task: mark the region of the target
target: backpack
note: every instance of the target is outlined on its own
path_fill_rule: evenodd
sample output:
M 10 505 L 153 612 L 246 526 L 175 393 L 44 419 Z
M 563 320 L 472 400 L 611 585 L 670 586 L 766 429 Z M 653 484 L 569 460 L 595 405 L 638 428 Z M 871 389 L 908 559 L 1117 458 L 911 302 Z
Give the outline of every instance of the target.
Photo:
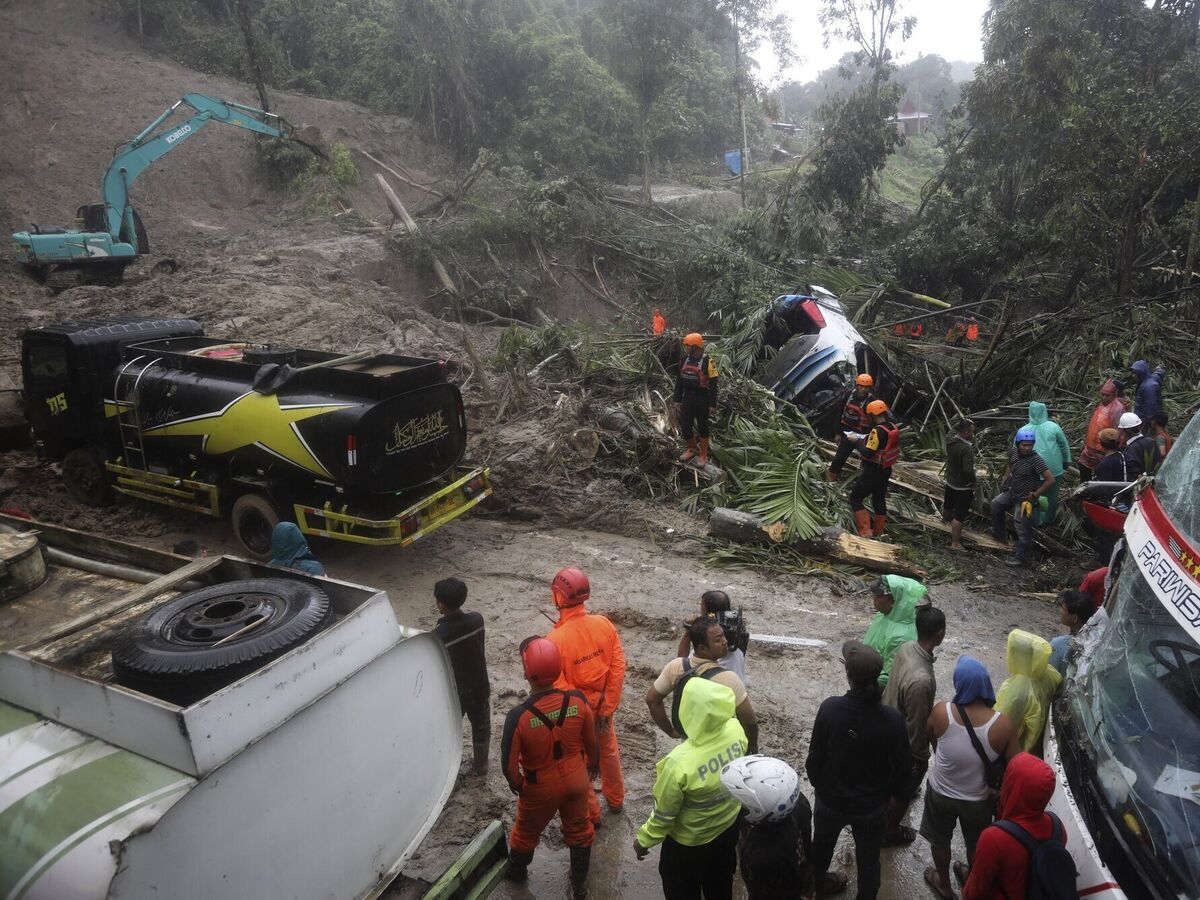
M 680 705 L 684 687 L 691 678 L 699 676 L 709 681 L 716 676 L 727 671 L 722 667 L 715 665 L 701 672 L 692 668 L 690 657 L 686 656 L 682 658 L 684 674 L 676 684 L 674 688 L 671 713 L 671 720 L 674 730 L 682 737 L 686 739 L 687 735 L 681 723 L 679 716 Z
M 1053 812 L 1046 811 L 1052 823 L 1051 837 L 1043 841 L 1038 841 L 1021 826 L 1011 821 L 1002 820 L 992 823 L 1023 844 L 1029 855 L 1029 867 L 1026 897 L 1030 900 L 1077 900 L 1079 895 L 1076 887 L 1077 873 L 1074 861 L 1065 846 L 1065 830 L 1063 824 Z

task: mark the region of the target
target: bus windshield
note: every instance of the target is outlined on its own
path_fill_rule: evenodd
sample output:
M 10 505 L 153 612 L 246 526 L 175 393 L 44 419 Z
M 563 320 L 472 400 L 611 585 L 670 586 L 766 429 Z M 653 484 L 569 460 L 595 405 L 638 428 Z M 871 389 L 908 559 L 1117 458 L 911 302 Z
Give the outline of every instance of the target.
M 1181 896 L 1200 896 L 1200 646 L 1166 609 L 1134 566 L 1126 566 L 1118 582 L 1112 616 L 1093 654 L 1088 672 L 1071 699 L 1072 713 L 1092 751 L 1097 781 L 1116 822 L 1125 825 L 1127 843 L 1144 848 L 1166 872 Z
M 1169 452 L 1155 481 L 1155 492 L 1167 516 L 1178 530 L 1195 546 L 1200 546 L 1200 499 L 1197 494 L 1200 483 L 1200 416 L 1194 416 Z

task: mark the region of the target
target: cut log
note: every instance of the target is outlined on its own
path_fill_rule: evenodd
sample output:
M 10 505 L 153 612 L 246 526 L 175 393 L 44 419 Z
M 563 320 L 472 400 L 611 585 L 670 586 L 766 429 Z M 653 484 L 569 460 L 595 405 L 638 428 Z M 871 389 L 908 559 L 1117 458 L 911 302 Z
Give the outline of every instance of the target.
M 421 184 L 403 175 L 394 168 L 381 161 L 365 150 L 359 150 L 358 152 L 377 166 L 403 183 L 440 199 L 446 199 L 446 195 L 436 190 Z
M 962 532 L 962 541 L 989 551 L 1000 552 L 1009 552 L 1012 548 L 1004 543 L 996 540 L 989 534 L 964 528 Z M 947 534 L 951 534 L 951 526 L 932 514 L 920 514 L 913 517 L 913 520 L 926 527 Z
M 900 556 L 900 548 L 878 541 L 851 535 L 837 528 L 829 528 L 807 540 L 791 542 L 788 546 L 805 555 L 853 565 L 873 571 L 904 575 L 912 577 L 924 577 L 925 571 Z M 708 531 L 710 535 L 742 543 L 775 544 L 783 541 L 783 529 L 781 523 L 767 523 L 761 516 L 728 508 L 716 508 L 711 512 Z

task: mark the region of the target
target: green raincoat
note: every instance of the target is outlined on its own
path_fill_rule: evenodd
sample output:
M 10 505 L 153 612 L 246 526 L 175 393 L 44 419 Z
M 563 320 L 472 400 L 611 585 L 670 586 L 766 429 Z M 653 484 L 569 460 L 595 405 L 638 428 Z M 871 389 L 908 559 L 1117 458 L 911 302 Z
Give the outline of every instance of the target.
M 878 651 L 883 659 L 883 667 L 879 680 L 880 687 L 887 684 L 894 655 L 900 644 L 917 639 L 915 620 L 916 607 L 924 600 L 928 589 L 916 580 L 896 575 L 885 575 L 881 579 L 888 587 L 894 601 L 893 609 L 887 614 L 877 613 L 867 630 L 864 642 Z
M 1029 405 L 1029 420 L 1024 427 L 1032 428 L 1037 435 L 1034 450 L 1044 461 L 1056 480 L 1054 486 L 1045 493 L 1049 505 L 1042 520 L 1036 524 L 1053 521 L 1058 503 L 1060 488 L 1060 480 L 1066 468 L 1072 461 L 1071 449 L 1063 431 L 1057 423 L 1050 420 L 1046 405 L 1038 401 L 1031 401 Z
M 721 768 L 746 753 L 747 739 L 742 726 L 734 716 L 735 704 L 733 691 L 724 685 L 702 678 L 690 678 L 684 687 L 680 705 L 680 718 L 688 737 L 656 764 L 657 778 L 653 788 L 654 806 L 650 816 L 637 832 L 637 841 L 646 849 L 660 843 L 668 836 L 684 846 L 701 846 L 714 840 L 737 819 L 742 805 L 724 790 L 720 780 Z
M 1008 716 L 1018 728 L 1018 736 L 1023 750 L 1033 753 L 1040 743 L 1053 697 L 1062 681 L 1061 675 L 1049 663 L 1052 648 L 1049 642 L 1039 636 L 1015 628 L 1009 635 L 1007 643 L 1007 667 L 1009 676 L 999 688 L 994 709 Z

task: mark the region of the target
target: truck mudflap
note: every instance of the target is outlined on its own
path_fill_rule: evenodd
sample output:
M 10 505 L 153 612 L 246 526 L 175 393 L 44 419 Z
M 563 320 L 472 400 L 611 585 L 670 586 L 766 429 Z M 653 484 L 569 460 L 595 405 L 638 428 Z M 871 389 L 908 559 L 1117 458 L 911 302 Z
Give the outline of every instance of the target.
M 424 497 L 398 514 L 386 519 L 373 519 L 355 515 L 346 509 L 338 510 L 328 503 L 323 507 L 294 504 L 296 523 L 304 534 L 368 545 L 406 546 L 419 540 L 433 531 L 467 512 L 492 493 L 488 469 L 460 467 L 456 471 L 458 477 L 451 483 Z
M 0 897 L 24 900 L 61 900 L 65 897 L 102 900 L 122 858 L 113 848 L 122 846 L 132 835 L 151 830 L 162 816 L 197 784 L 196 778 L 0 701 Z
M 1068 784 L 1059 754 L 1057 729 L 1052 716 L 1048 722 L 1044 752 L 1045 761 L 1055 773 L 1056 787 L 1048 807 L 1063 822 L 1067 839 L 1067 845 L 1077 869 L 1077 890 L 1080 897 L 1089 900 L 1127 900 L 1127 896 L 1101 858 L 1099 851 Z

